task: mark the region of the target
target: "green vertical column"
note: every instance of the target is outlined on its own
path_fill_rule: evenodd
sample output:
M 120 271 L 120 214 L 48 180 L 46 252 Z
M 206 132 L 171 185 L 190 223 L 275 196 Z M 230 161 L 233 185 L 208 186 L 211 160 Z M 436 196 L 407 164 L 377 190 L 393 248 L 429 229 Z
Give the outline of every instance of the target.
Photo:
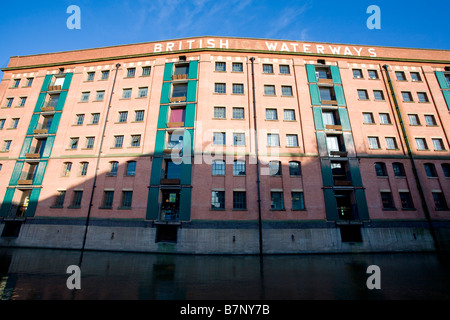
M 312 105 L 315 105 L 320 106 L 321 104 L 320 94 L 319 90 L 318 85 L 312 84 L 309 85 L 310 90 L 310 94 L 311 100 Z
M 169 103 L 171 88 L 171 82 L 164 82 L 162 86 L 161 97 L 161 101 L 160 99 L 161 104 L 167 104 Z
M 315 71 L 315 67 L 316 66 L 307 64 L 306 67 L 308 82 L 313 83 L 317 83 L 317 79 Z
M 329 188 L 325 188 L 324 191 L 325 204 L 327 220 L 333 221 L 337 221 L 339 217 L 338 216 L 337 205 L 334 190 Z
M 190 103 L 189 102 L 186 106 L 185 123 L 185 127 L 194 127 L 195 119 L 196 108 L 196 104 Z
M 323 119 L 322 110 L 320 107 L 313 107 L 313 112 L 315 127 L 316 130 L 324 130 L 325 128 L 323 123 Z
M 6 191 L 3 201 L 0 208 L 0 217 L 7 217 L 9 211 L 11 207 L 13 198 L 15 191 L 15 189 L 13 188 L 8 188 Z
M 340 106 L 346 106 L 345 95 L 344 97 L 343 87 L 341 86 L 334 86 L 334 88 L 336 99 L 339 107 Z
M 46 75 L 44 79 L 43 86 L 42 84 L 41 92 L 49 91 L 48 90 L 48 88 L 51 83 L 53 76 L 54 75 Z
M 34 133 L 33 131 L 36 127 L 38 123 L 40 116 L 40 114 L 33 114 L 28 127 L 27 134 L 28 135 L 33 135 Z
M 37 167 L 35 172 L 33 181 L 33 185 L 42 185 L 42 183 L 47 165 L 47 161 L 40 161 L 38 167 Z
M 443 72 L 435 72 L 435 74 L 439 83 L 441 89 L 449 89 L 450 87 L 447 81 Z
M 188 187 L 186 188 L 181 188 L 180 195 L 180 206 L 179 219 L 183 221 L 189 221 L 190 219 L 191 209 L 191 205 L 192 189 Z
M 148 220 L 154 220 L 158 219 L 159 209 L 159 188 L 157 187 L 151 187 L 149 188 L 148 197 L 147 207 L 146 218 Z
M 197 98 L 196 92 L 197 90 L 197 81 L 193 80 L 192 81 L 188 81 L 187 92 L 187 96 L 186 101 L 189 102 L 195 102 Z
M 370 219 L 368 211 L 367 201 L 365 193 L 365 190 L 361 188 L 357 188 L 356 190 L 355 188 L 355 197 L 357 205 L 359 218 L 361 220 L 368 220 Z
M 25 217 L 34 217 L 35 213 L 38 203 L 40 193 L 41 189 L 39 188 L 34 188 L 31 193 L 27 209 L 25 213 Z
M 334 185 L 334 181 L 332 173 L 331 164 L 330 159 L 326 158 L 322 158 L 320 159 L 322 175 L 323 182 L 323 186 L 326 187 L 331 187 Z
M 160 129 L 166 129 L 167 127 L 168 116 L 169 106 L 167 105 L 161 105 L 160 107 L 158 119 L 158 123 L 157 128 Z
M 49 136 L 47 139 L 44 149 L 43 153 L 42 154 L 42 158 L 49 158 L 52 150 L 53 145 L 55 140 L 55 136 Z
M 174 67 L 174 63 L 166 63 L 164 72 L 163 81 L 171 81 L 172 79 L 173 71 Z
M 150 181 L 150 185 L 154 186 L 156 185 L 160 185 L 161 175 L 163 159 L 162 157 L 154 157 L 152 161 L 151 177 Z
M 18 185 L 17 184 L 17 183 L 21 175 L 24 164 L 24 162 L 22 161 L 17 161 L 14 167 L 13 172 L 11 176 L 9 185 L 12 186 Z
M 345 108 L 338 108 L 339 116 L 343 131 L 344 130 L 351 130 L 349 118 L 347 109 Z
M 334 84 L 340 84 L 342 83 L 338 66 L 330 66 L 330 70 L 332 78 Z
M 22 146 L 22 147 L 21 151 L 19 155 L 19 159 L 24 159 L 29 151 L 33 138 L 31 137 L 26 137 Z
M 198 77 L 198 62 L 196 59 L 195 61 L 191 61 L 189 64 L 189 68 L 188 79 L 197 79 Z

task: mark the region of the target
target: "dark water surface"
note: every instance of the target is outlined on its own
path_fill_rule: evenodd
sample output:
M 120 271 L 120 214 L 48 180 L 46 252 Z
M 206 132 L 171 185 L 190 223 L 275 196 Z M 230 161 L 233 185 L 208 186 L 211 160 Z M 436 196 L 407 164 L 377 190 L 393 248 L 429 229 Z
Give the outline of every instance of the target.
M 81 252 L 77 251 L 34 249 L 14 249 L 0 248 L 0 297 L 4 300 L 114 300 L 118 299 L 133 300 L 271 300 L 338 300 L 375 299 L 379 300 L 418 299 L 450 299 L 450 256 L 429 253 L 306 255 L 265 256 L 261 259 L 257 256 L 200 256 L 105 252 L 84 252 L 80 263 Z M 71 274 L 66 273 L 69 265 L 79 265 L 81 272 L 81 290 L 69 290 L 66 283 Z M 366 284 L 368 277 L 367 268 L 371 265 L 377 265 L 380 269 L 381 290 L 369 290 Z

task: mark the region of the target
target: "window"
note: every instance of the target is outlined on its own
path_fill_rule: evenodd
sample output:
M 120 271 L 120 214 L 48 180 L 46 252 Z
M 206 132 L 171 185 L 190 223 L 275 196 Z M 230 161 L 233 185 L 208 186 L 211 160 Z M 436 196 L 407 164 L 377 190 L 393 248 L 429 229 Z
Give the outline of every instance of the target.
M 111 162 L 110 163 L 110 171 L 108 175 L 111 176 L 117 176 L 118 169 L 119 163 L 117 161 L 113 161 Z
M 95 137 L 87 137 L 86 140 L 86 149 L 93 149 L 94 144 L 95 140 Z
M 78 114 L 76 117 L 76 121 L 75 125 L 81 125 L 83 124 L 85 115 L 83 114 Z
M 27 87 L 31 87 L 33 82 L 34 78 L 27 78 L 26 88 Z
M 238 63 L 234 62 L 236 63 L 232 63 L 232 72 L 243 72 L 243 65 L 242 63 Z
M 393 137 L 387 137 L 385 138 L 387 147 L 388 150 L 393 150 L 398 149 L 397 142 L 396 144 L 396 139 Z
M 393 201 L 392 194 L 391 192 L 380 192 L 381 196 L 382 204 L 383 209 L 395 209 L 395 206 Z
M 225 191 L 212 191 L 211 198 L 211 209 L 225 209 Z
M 225 133 L 223 132 L 214 132 L 213 135 L 213 145 L 225 145 Z
M 104 100 L 105 92 L 106 91 L 97 91 L 96 96 L 96 101 L 102 101 Z
M 80 176 L 86 176 L 87 174 L 88 167 L 89 163 L 87 162 L 81 162 L 80 165 Z
M 135 111 L 135 122 L 142 122 L 144 119 L 144 110 L 139 110 Z
M 430 163 L 426 163 L 425 162 L 424 167 L 426 174 L 427 177 L 438 177 L 437 172 L 435 168 L 434 164 Z
M 235 176 L 239 176 L 246 175 L 246 168 L 245 161 L 241 160 L 235 160 L 233 163 L 233 175 Z
M 287 147 L 298 147 L 298 138 L 296 134 L 288 134 L 287 133 L 286 138 Z
M 275 95 L 275 86 L 273 85 L 264 85 L 264 95 L 268 95 L 273 96 Z
M 385 163 L 381 162 L 376 162 L 374 166 L 375 166 L 375 168 L 376 176 L 380 177 L 384 177 L 388 176 L 386 167 Z
M 215 71 L 224 72 L 226 71 L 226 62 L 216 62 L 215 65 Z
M 74 208 L 78 208 L 81 207 L 81 202 L 83 194 L 83 191 L 79 190 L 75 190 L 73 194 L 72 202 L 70 206 L 70 207 Z
M 244 191 L 233 191 L 233 209 L 241 210 L 245 210 L 246 208 L 246 192 Z
M 376 101 L 383 101 L 385 100 L 383 91 L 381 90 L 376 90 L 372 91 L 374 92 L 374 97 Z
M 214 92 L 214 93 L 225 94 L 226 92 L 226 84 L 224 83 L 215 83 Z
M 406 81 L 406 77 L 404 72 L 400 71 L 396 71 L 395 74 L 398 81 Z
M 115 136 L 114 139 L 114 147 L 117 148 L 122 148 L 123 144 L 123 137 L 125 136 L 121 135 L 119 136 Z
M 403 103 L 404 102 L 413 102 L 413 100 L 412 96 L 410 92 L 402 92 Z
M 114 191 L 104 191 L 103 201 L 102 204 L 102 208 L 108 209 L 112 208 L 114 195 Z
M 87 75 L 87 81 L 94 81 L 95 76 L 95 72 L 88 72 Z
M 292 86 L 283 86 L 281 87 L 282 91 L 282 96 L 293 96 Z
M 179 64 L 175 66 L 174 76 L 175 75 L 188 75 L 189 71 L 189 63 L 182 63 L 184 64 Z
M 135 75 L 136 69 L 134 68 L 128 68 L 127 71 L 127 76 L 128 78 L 135 77 Z
M 427 126 L 435 126 L 437 125 L 434 115 L 425 115 L 425 121 Z
M 316 67 L 315 70 L 316 75 L 317 79 L 332 79 L 331 72 L 329 67 Z
M 410 124 L 410 125 L 415 126 L 420 125 L 420 123 L 419 118 L 417 114 L 409 114 L 408 117 Z
M 392 164 L 393 168 L 394 174 L 396 177 L 405 177 L 406 175 L 404 167 L 402 163 L 396 162 Z
M 425 138 L 415 138 L 417 149 L 418 150 L 428 150 L 427 144 Z
M 279 68 L 280 74 L 290 74 L 290 69 L 289 65 L 280 65 Z
M 57 193 L 53 207 L 61 208 L 63 207 L 66 191 L 64 190 L 58 190 Z
M 362 70 L 360 69 L 353 69 L 353 76 L 354 78 L 359 79 L 363 78 Z
M 283 192 L 271 192 L 271 210 L 284 210 Z
M 13 88 L 18 88 L 20 84 L 21 79 L 20 81 L 20 79 L 15 79 L 13 83 Z
M 11 129 L 17 129 L 19 122 L 20 119 L 18 118 L 13 118 L 11 124 Z
M 245 146 L 245 134 L 243 133 L 233 133 L 233 145 L 236 146 Z
M 435 209 L 438 210 L 448 210 L 448 206 L 445 198 L 443 193 L 441 192 L 432 192 L 433 197 L 435 205 Z
M 0 130 L 4 128 L 4 126 L 6 119 L 0 119 Z
M 142 76 L 150 76 L 151 74 L 151 67 L 143 67 L 142 70 Z
M 85 102 L 89 101 L 90 93 L 91 92 L 84 92 L 82 93 L 81 102 Z
M 305 210 L 304 197 L 304 193 L 302 192 L 293 192 L 291 193 L 292 199 L 292 210 Z
M 442 169 L 445 177 L 448 178 L 450 178 L 450 163 L 444 163 L 442 164 L 441 165 Z
M 9 151 L 12 143 L 12 140 L 4 140 L 3 146 L 2 147 L 2 151 L 5 152 Z
M 126 111 L 121 111 L 123 112 L 119 112 L 119 117 L 118 121 L 119 123 L 123 123 L 127 122 L 127 120 L 128 112 Z
M 380 149 L 380 146 L 378 137 L 368 137 L 369 144 L 369 148 L 372 149 Z
M 267 134 L 267 145 L 270 147 L 279 147 L 280 145 L 279 138 L 279 134 Z
M 242 84 L 233 84 L 232 86 L 232 90 L 233 94 L 244 94 L 244 85 Z
M 135 176 L 136 172 L 136 161 L 128 161 L 127 164 L 127 168 L 126 175 L 129 176 Z
M 24 107 L 26 103 L 27 99 L 27 97 L 21 97 L 20 100 L 19 106 L 22 107 Z
M 406 192 L 402 191 L 404 192 L 399 192 L 402 209 L 413 209 L 414 207 L 413 201 L 411 196 L 410 192 Z
M 281 161 L 270 161 L 269 164 L 269 175 L 272 176 L 281 176 L 282 172 L 281 165 Z
M 279 119 L 277 117 L 277 109 L 266 109 L 266 120 L 275 120 Z
M 139 98 L 142 98 L 147 97 L 148 91 L 148 87 L 141 87 L 143 88 L 139 88 L 138 95 Z
M 244 119 L 244 108 L 240 107 L 233 107 L 232 112 L 232 119 Z
M 445 74 L 444 76 L 449 86 L 450 86 L 450 74 Z
M 221 160 L 214 160 L 212 166 L 212 175 L 225 175 L 225 161 Z
M 99 122 L 100 114 L 98 113 L 92 113 L 91 116 L 92 116 L 91 119 L 91 124 L 98 124 Z
M 301 163 L 297 161 L 290 161 L 289 164 L 289 172 L 290 176 L 301 176 Z
M 357 92 L 358 92 L 358 96 L 359 100 L 367 100 L 369 99 L 368 95 L 367 90 L 363 89 L 358 89 Z
M 132 94 L 132 89 L 128 88 L 127 89 L 123 89 L 123 92 L 122 99 L 130 99 Z
M 372 124 L 376 123 L 374 121 L 373 114 L 371 113 L 363 113 L 363 123 L 366 124 Z
M 412 72 L 410 73 L 412 81 L 415 82 L 421 81 L 421 77 L 419 73 L 417 72 Z
M 14 98 L 7 98 L 6 101 L 6 107 L 9 108 L 12 106 Z
M 377 70 L 368 70 L 369 79 L 373 80 L 378 79 L 379 79 L 379 78 Z
M 341 146 L 339 137 L 335 135 L 330 135 L 326 137 L 327 144 L 327 148 L 329 152 L 334 151 L 341 151 Z
M 379 114 L 380 120 L 380 124 L 391 124 L 391 122 L 389 114 L 385 113 L 381 113 Z
M 131 138 L 131 147 L 138 147 L 140 146 L 141 136 L 142 135 L 132 135 Z
M 63 168 L 62 175 L 63 177 L 67 177 L 71 174 L 70 173 L 72 167 L 72 163 L 71 162 L 67 162 L 63 164 Z
M 102 71 L 101 76 L 101 80 L 108 80 L 109 78 L 110 71 L 106 70 L 107 71 Z
M 263 64 L 263 73 L 267 74 L 271 74 L 275 73 L 273 71 L 273 65 L 271 64 Z
M 79 138 L 77 137 L 73 138 L 71 138 L 70 141 L 69 149 L 73 150 L 77 149 L 79 140 Z
M 224 107 L 214 107 L 214 118 L 219 119 L 225 119 L 226 117 L 226 108 Z
M 433 138 L 432 141 L 434 148 L 435 151 L 441 151 L 445 150 L 444 144 L 442 139 L 438 138 Z
M 429 102 L 427 94 L 424 92 L 418 92 L 417 95 L 418 95 L 418 99 L 420 103 L 425 103 Z
M 122 191 L 122 195 L 121 208 L 131 208 L 132 204 L 132 201 L 133 191 L 130 191 L 126 190 L 128 191 Z
M 295 111 L 291 109 L 285 109 L 284 112 L 284 120 L 287 121 L 293 121 L 297 120 L 295 118 Z
M 334 93 L 334 89 L 331 87 L 319 87 L 319 92 L 321 101 L 328 100 L 328 101 L 332 100 L 336 100 L 335 94 Z

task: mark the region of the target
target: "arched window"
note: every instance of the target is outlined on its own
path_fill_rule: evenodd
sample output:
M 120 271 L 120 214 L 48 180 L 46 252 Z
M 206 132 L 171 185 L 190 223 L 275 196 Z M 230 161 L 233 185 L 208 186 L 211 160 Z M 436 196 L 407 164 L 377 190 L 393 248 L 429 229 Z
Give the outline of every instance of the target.
M 290 161 L 289 164 L 289 172 L 290 176 L 300 176 L 301 174 L 301 163 L 297 161 Z
M 394 175 L 397 177 L 402 177 L 406 176 L 405 170 L 403 164 L 398 162 L 394 162 L 392 165 L 393 167 Z
M 426 163 L 425 162 L 424 167 L 427 177 L 438 177 L 437 172 L 435 167 L 434 164 L 430 163 Z
M 387 176 L 387 171 L 385 163 L 381 162 L 376 162 L 375 164 L 375 168 L 376 174 L 378 177 Z

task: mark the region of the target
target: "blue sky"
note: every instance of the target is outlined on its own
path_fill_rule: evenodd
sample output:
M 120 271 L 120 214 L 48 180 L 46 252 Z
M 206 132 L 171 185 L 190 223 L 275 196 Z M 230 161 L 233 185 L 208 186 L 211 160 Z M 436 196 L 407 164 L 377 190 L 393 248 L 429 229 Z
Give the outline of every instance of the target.
M 435 0 L 421 1 L 397 1 L 373 0 L 369 1 L 257 0 L 100 0 L 53 0 L 25 1 L 0 1 L 0 68 L 6 67 L 10 56 L 35 54 L 152 41 L 164 40 L 203 35 L 263 38 L 370 45 L 445 49 L 450 50 L 450 40 L 447 14 L 450 10 L 450 1 Z M 69 30 L 66 26 L 66 22 L 70 15 L 65 12 L 70 5 L 78 5 L 81 10 L 81 30 Z M 374 4 L 381 8 L 381 30 L 369 30 L 366 26 L 366 22 L 370 15 L 366 13 L 367 8 Z M 4 76 L 0 71 L 0 79 Z

